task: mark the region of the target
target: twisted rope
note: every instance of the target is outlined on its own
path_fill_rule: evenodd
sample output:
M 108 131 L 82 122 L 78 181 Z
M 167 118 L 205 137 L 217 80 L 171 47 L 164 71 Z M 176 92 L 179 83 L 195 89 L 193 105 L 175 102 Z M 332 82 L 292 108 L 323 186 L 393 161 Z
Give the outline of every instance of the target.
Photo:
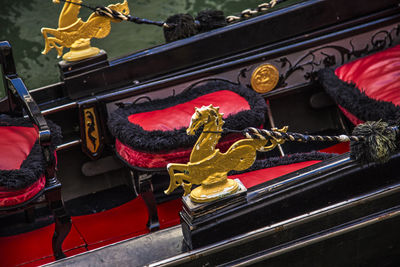
M 299 142 L 348 142 L 353 141 L 358 142 L 366 140 L 364 136 L 351 136 L 345 135 L 331 136 L 311 135 L 307 135 L 298 133 L 286 132 L 286 133 L 275 130 L 275 128 L 271 130 L 262 129 L 258 129 L 253 127 L 249 127 L 241 131 L 237 130 L 225 129 L 222 131 L 202 131 L 205 133 L 239 133 L 243 134 L 246 138 L 253 139 L 258 139 L 265 140 L 274 138 L 278 139 L 282 139 L 286 141 Z
M 282 139 L 286 141 L 299 142 L 348 142 L 353 141 L 358 142 L 366 140 L 364 136 L 351 136 L 345 135 L 331 136 L 311 135 L 299 134 L 301 133 L 281 132 L 274 130 L 259 129 L 252 127 L 244 129 L 243 133 L 247 138 L 254 139 L 260 139 L 264 140 L 273 138 Z
M 224 131 L 203 131 L 213 133 L 240 133 L 249 139 L 255 139 L 272 142 L 269 145 L 264 147 L 258 151 L 268 151 L 274 148 L 277 144 L 282 144 L 286 141 L 297 142 L 350 142 L 350 158 L 351 158 L 363 164 L 372 162 L 379 163 L 384 163 L 388 161 L 394 153 L 398 152 L 400 148 L 400 127 L 397 122 L 388 123 L 380 121 L 368 121 L 355 127 L 351 136 L 345 135 L 332 136 L 310 135 L 296 133 L 286 132 L 287 126 L 281 129 L 273 128 L 269 130 L 250 127 L 243 130 L 238 130 L 224 129 Z
M 125 15 L 119 12 L 103 6 L 92 7 L 81 3 L 77 3 L 66 0 L 60 0 L 60 1 L 77 5 L 87 8 L 93 11 L 100 16 L 104 16 L 115 19 L 118 19 L 122 21 L 128 21 L 133 22 L 137 24 L 149 24 L 159 26 L 164 28 L 168 28 L 176 26 L 175 24 L 168 24 L 163 21 L 155 21 L 144 19 L 134 16 L 129 15 Z M 254 16 L 260 13 L 265 12 L 272 8 L 277 4 L 287 0 L 272 0 L 269 2 L 260 4 L 256 9 L 246 9 L 241 12 L 240 16 L 236 16 L 232 15 L 226 17 L 226 22 L 231 23 Z
M 162 21 L 154 21 L 146 19 L 144 19 L 134 16 L 129 15 L 125 15 L 119 12 L 103 6 L 99 6 L 94 9 L 94 12 L 98 15 L 102 16 L 106 16 L 110 18 L 117 19 L 124 21 L 128 21 L 133 22 L 137 24 L 149 24 L 167 28 L 171 27 L 170 26 L 170 25 Z
M 272 8 L 277 4 L 286 0 L 272 0 L 269 2 L 260 4 L 256 9 L 246 9 L 241 12 L 240 16 L 233 16 L 235 15 L 228 16 L 227 15 L 226 20 L 228 23 L 232 23 L 242 19 L 245 19 L 256 15 L 260 13 L 265 12 Z
M 173 25 L 170 25 L 162 21 L 154 21 L 146 19 L 144 19 L 134 16 L 129 15 L 125 15 L 120 12 L 114 10 L 107 7 L 101 6 L 94 7 L 86 5 L 81 3 L 77 3 L 66 0 L 59 0 L 62 2 L 69 3 L 81 6 L 87 8 L 91 10 L 96 14 L 100 16 L 103 16 L 108 17 L 112 19 L 117 19 L 123 21 L 128 21 L 133 22 L 139 24 L 149 24 L 158 26 L 168 28 Z

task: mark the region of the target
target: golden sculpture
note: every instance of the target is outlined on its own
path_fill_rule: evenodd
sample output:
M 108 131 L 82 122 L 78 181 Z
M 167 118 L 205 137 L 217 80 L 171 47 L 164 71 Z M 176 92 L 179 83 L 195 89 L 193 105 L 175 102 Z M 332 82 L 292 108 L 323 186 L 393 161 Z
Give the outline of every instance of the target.
M 65 3 L 59 17 L 59 24 L 57 29 L 43 28 L 41 30 L 45 40 L 45 47 L 41 54 L 47 54 L 52 48 L 56 48 L 59 57 L 63 54 L 63 47 L 70 48 L 70 52 L 66 53 L 63 57 L 64 60 L 69 61 L 76 61 L 91 57 L 98 54 L 100 50 L 97 48 L 90 46 L 90 38 L 105 38 L 110 33 L 111 27 L 111 22 L 120 22 L 120 20 L 98 15 L 93 12 L 85 22 L 80 18 L 78 16 L 81 6 L 82 0 L 70 0 Z M 110 5 L 107 7 L 128 16 L 130 11 L 126 0 L 122 3 Z M 53 0 L 54 3 L 60 3 L 59 0 Z M 54 37 L 48 37 L 49 34 Z
M 259 66 L 253 71 L 251 79 L 251 83 L 252 87 L 256 92 L 261 93 L 265 93 L 270 91 L 275 88 L 278 83 L 279 79 L 279 73 L 278 69 L 274 66 L 270 64 L 264 64 Z
M 194 135 L 196 130 L 203 126 L 203 130 L 196 143 L 190 155 L 190 162 L 186 164 L 171 163 L 166 166 L 170 176 L 170 183 L 168 189 L 164 192 L 168 194 L 175 190 L 178 186 L 182 186 L 186 195 L 190 193 L 191 200 L 199 203 L 211 201 L 233 193 L 238 189 L 238 185 L 236 181 L 227 178 L 227 173 L 232 170 L 240 171 L 249 168 L 254 162 L 256 158 L 256 151 L 268 151 L 273 149 L 279 144 L 285 143 L 283 139 L 274 138 L 270 139 L 242 139 L 236 142 L 223 154 L 215 147 L 221 137 L 224 122 L 222 119 L 223 114 L 219 113 L 219 107 L 210 106 L 200 108 L 196 108 L 187 131 L 187 135 Z M 192 184 L 202 184 L 192 191 L 191 192 Z M 287 127 L 277 130 L 283 132 L 287 132 Z M 266 146 L 269 141 L 270 145 Z

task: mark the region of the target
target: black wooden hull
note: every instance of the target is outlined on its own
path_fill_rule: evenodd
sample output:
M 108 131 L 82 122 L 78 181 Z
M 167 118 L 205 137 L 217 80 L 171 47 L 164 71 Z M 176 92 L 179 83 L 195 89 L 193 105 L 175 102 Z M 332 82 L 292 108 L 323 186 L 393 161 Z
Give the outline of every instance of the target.
M 215 222 L 206 229 L 194 229 L 193 236 L 198 235 L 193 241 L 198 248 L 189 251 L 183 237 L 180 227 L 174 227 L 160 232 L 126 241 L 55 263 L 51 266 L 102 265 L 112 265 L 117 257 L 119 263 L 125 266 L 172 266 L 176 265 L 193 266 L 215 265 L 230 266 L 255 265 L 288 266 L 391 266 L 399 260 L 399 236 L 397 228 L 399 222 L 400 208 L 397 203 L 400 192 L 399 177 L 395 171 L 400 159 L 398 155 L 383 167 L 371 166 L 360 167 L 345 156 L 343 156 L 312 170 L 306 170 L 280 178 L 277 182 L 248 192 L 248 204 L 234 209 L 229 213 L 211 219 Z

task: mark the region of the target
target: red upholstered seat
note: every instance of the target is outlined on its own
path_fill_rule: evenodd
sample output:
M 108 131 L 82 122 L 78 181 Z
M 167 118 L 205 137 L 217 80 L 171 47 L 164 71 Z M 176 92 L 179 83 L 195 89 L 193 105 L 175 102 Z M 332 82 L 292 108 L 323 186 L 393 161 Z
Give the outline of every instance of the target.
M 0 207 L 11 207 L 25 202 L 31 199 L 43 190 L 46 182 L 44 174 L 45 169 L 42 152 L 38 140 L 38 132 L 32 123 L 21 118 L 12 118 L 1 114 L 0 119 Z
M 395 120 L 400 117 L 399 104 L 400 106 L 400 45 L 382 51 L 353 61 L 337 68 L 334 73 L 327 70 L 322 71 L 320 78 L 325 89 L 335 100 L 345 115 L 355 124 L 368 120 L 376 121 L 382 119 L 386 121 L 391 120 Z
M 344 65 L 335 70 L 335 74 L 342 80 L 349 83 L 353 83 L 369 97 L 377 100 L 381 100 L 394 103 L 399 106 L 400 102 L 400 94 L 396 94 L 400 89 L 400 45 L 389 49 L 354 61 Z
M 225 127 L 239 130 L 248 127 L 259 127 L 263 124 L 265 109 L 265 102 L 263 98 L 250 89 L 226 82 L 214 81 L 193 88 L 178 95 L 164 99 L 152 101 L 147 103 L 135 104 L 117 109 L 110 117 L 109 124 L 110 131 L 116 138 L 116 151 L 122 160 L 132 166 L 144 168 L 164 168 L 169 162 L 180 163 L 188 162 L 191 151 L 197 137 L 193 136 L 187 136 L 186 131 L 196 107 L 200 108 L 211 104 L 220 107 L 220 111 L 224 114 Z M 222 151 L 227 150 L 232 143 L 243 137 L 237 134 L 230 134 L 222 137 L 217 147 Z
M 214 106 L 220 106 L 220 112 L 224 114 L 224 118 L 227 118 L 230 114 L 235 114 L 241 111 L 250 109 L 249 103 L 247 102 L 245 98 L 234 92 L 227 90 L 223 90 L 215 92 L 209 94 L 203 95 L 187 102 L 163 109 L 133 114 L 128 117 L 128 120 L 132 123 L 140 125 L 145 130 L 158 130 L 165 131 L 177 129 L 188 126 L 195 109 L 195 107 L 201 108 L 200 107 L 212 104 Z

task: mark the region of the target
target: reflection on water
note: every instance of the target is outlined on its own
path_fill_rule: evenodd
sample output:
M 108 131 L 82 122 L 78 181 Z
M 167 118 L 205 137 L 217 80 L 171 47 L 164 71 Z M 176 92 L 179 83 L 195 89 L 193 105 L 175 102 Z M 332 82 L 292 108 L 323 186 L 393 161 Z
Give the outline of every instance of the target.
M 50 0 L 31 0 L 27 1 L 1 0 L 2 8 L 0 19 L 0 40 L 8 40 L 12 46 L 18 72 L 30 89 L 39 87 L 59 81 L 59 74 L 57 63 L 60 59 L 56 58 L 57 54 L 54 49 L 46 55 L 41 55 L 44 45 L 44 41 L 40 31 L 41 27 L 57 28 L 58 19 L 63 3 L 55 4 Z M 210 9 L 224 10 L 225 15 L 237 14 L 244 9 L 253 8 L 266 1 L 244 0 L 128 0 L 131 13 L 136 16 L 153 20 L 165 20 L 168 16 L 179 13 L 196 14 L 199 10 Z M 104 39 L 93 39 L 92 45 L 106 50 L 109 58 L 119 57 L 135 51 L 164 43 L 162 29 L 156 26 L 146 25 L 139 25 L 127 22 L 121 23 L 113 23 L 110 35 Z M 84 0 L 84 3 L 93 6 L 122 2 L 122 0 Z M 86 20 L 91 11 L 82 8 L 79 16 Z

